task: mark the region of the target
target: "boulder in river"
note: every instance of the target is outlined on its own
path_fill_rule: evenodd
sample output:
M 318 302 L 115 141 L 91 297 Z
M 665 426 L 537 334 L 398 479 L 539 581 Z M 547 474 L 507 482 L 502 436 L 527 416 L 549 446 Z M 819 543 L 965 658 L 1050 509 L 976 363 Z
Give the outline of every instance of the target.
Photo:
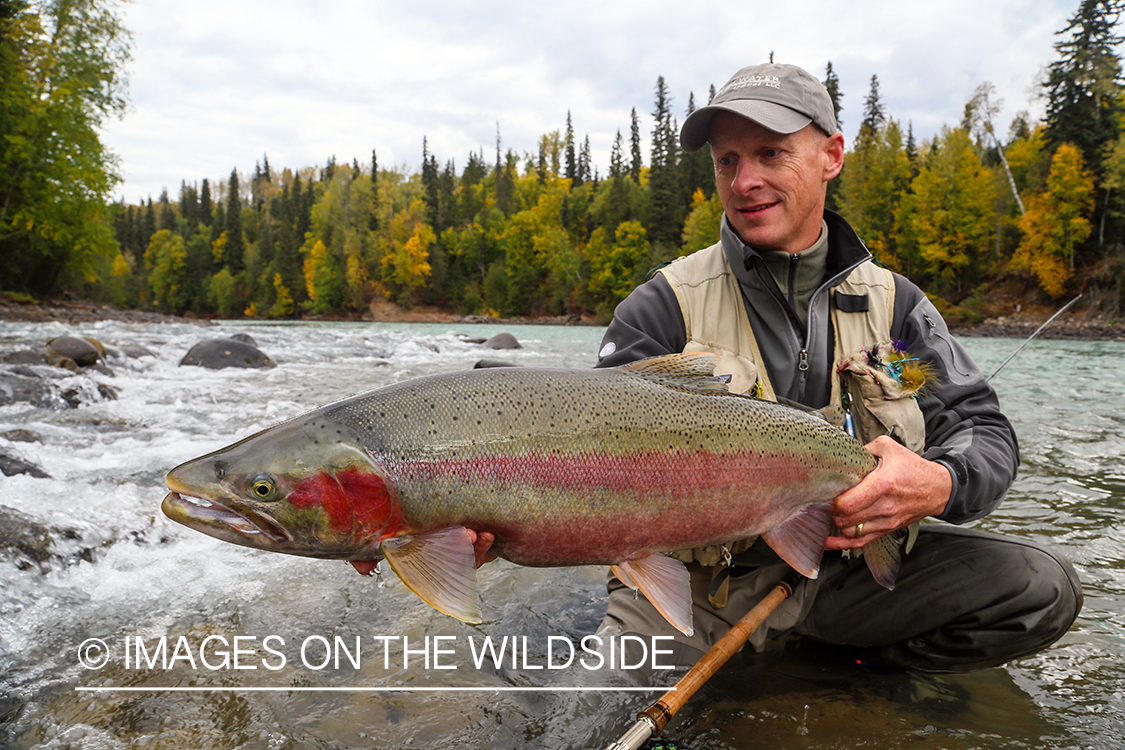
M 496 350 L 507 350 L 522 349 L 521 345 L 515 337 L 509 333 L 501 333 L 495 335 L 482 344 L 486 348 Z
M 47 345 L 47 352 L 72 359 L 80 368 L 96 364 L 100 357 L 98 348 L 89 340 L 72 336 L 62 336 L 51 340 Z
M 198 366 L 210 369 L 221 369 L 229 367 L 252 368 L 270 368 L 277 365 L 257 347 L 242 341 L 231 338 L 203 340 L 190 349 L 181 361 L 180 366 Z

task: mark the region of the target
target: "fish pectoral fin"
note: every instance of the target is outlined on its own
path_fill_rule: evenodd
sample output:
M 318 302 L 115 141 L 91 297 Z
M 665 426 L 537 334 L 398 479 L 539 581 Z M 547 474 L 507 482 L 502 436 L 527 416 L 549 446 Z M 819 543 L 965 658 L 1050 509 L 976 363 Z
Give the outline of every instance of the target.
M 614 574 L 628 587 L 640 590 L 648 600 L 672 626 L 688 636 L 693 634 L 693 624 L 690 576 L 683 563 L 673 558 L 660 554 L 654 554 L 642 558 L 626 561 L 610 567 Z
M 438 610 L 460 620 L 471 623 L 482 623 L 479 609 L 474 565 L 475 561 L 473 545 L 468 530 L 461 526 L 452 526 L 412 536 L 384 541 L 381 546 L 382 553 L 403 583 L 428 604 Z
M 809 578 L 817 578 L 825 547 L 825 542 L 831 531 L 830 505 L 826 503 L 806 505 L 801 511 L 781 525 L 760 535 L 772 549 L 795 570 Z

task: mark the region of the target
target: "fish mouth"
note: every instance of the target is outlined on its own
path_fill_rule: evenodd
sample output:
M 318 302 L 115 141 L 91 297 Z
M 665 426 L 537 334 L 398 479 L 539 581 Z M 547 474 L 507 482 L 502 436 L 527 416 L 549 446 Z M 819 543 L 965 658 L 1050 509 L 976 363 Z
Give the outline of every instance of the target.
M 248 546 L 264 546 L 270 544 L 289 544 L 293 539 L 286 530 L 265 516 L 251 509 L 237 510 L 209 498 L 173 491 L 164 498 L 161 509 L 170 519 L 216 537 Z

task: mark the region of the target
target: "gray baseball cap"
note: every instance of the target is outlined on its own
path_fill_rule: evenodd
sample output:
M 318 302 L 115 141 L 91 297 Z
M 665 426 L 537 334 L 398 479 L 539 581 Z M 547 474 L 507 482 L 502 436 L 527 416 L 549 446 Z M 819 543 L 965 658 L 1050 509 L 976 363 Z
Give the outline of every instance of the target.
M 692 152 L 702 148 L 708 141 L 711 121 L 718 112 L 727 111 L 747 118 L 775 132 L 789 134 L 800 130 L 813 122 L 828 134 L 833 134 L 839 130 L 830 96 L 822 83 L 806 71 L 794 65 L 766 63 L 742 68 L 718 91 L 710 104 L 694 111 L 686 118 L 681 129 L 680 142 L 685 151 Z

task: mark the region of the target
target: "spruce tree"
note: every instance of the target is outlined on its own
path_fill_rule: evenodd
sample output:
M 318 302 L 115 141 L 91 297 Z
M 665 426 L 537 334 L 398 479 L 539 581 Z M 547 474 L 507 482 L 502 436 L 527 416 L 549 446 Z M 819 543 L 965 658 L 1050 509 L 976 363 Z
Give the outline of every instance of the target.
M 863 117 L 857 137 L 857 147 L 861 141 L 874 137 L 886 120 L 886 114 L 885 107 L 880 100 L 878 75 L 872 75 L 868 95 L 864 101 Z
M 572 187 L 577 186 L 579 180 L 574 140 L 574 133 L 572 125 L 571 113 L 568 109 L 565 136 L 565 177 L 571 181 Z
M 1048 99 L 1046 115 L 1046 138 L 1048 146 L 1053 149 L 1063 142 L 1071 142 L 1079 148 L 1087 164 L 1097 169 L 1105 146 L 1118 135 L 1121 111 L 1120 86 L 1122 72 L 1121 59 L 1116 50 L 1125 38 L 1115 33 L 1118 22 L 1125 6 L 1122 0 L 1081 0 L 1079 7 L 1064 29 L 1056 33 L 1066 37 L 1053 45 L 1061 58 L 1049 66 L 1045 86 Z
M 376 231 L 379 226 L 379 216 L 378 165 L 376 152 L 373 148 L 371 162 L 371 200 L 369 220 L 369 230 Z
M 228 191 L 225 212 L 224 232 L 227 236 L 224 252 L 223 262 L 233 275 L 244 269 L 245 257 L 245 248 L 243 242 L 243 235 L 239 181 L 236 169 L 232 169 L 228 185 Z
M 211 193 L 208 178 L 203 178 L 201 186 L 199 204 L 199 220 L 204 224 L 210 226 L 212 222 L 213 207 Z
M 831 100 L 836 121 L 838 126 L 842 123 L 839 113 L 843 110 L 841 102 L 843 95 L 840 89 L 840 83 L 838 77 L 834 71 L 831 61 L 829 61 L 826 66 L 825 79 L 823 83 L 828 93 Z
M 663 76 L 659 76 L 655 88 L 655 99 L 653 112 L 654 124 L 652 135 L 649 186 L 650 199 L 648 235 L 654 244 L 673 245 L 678 243 L 680 211 L 680 200 L 674 125 L 670 107 L 671 101 Z
M 639 184 L 642 167 L 642 156 L 640 138 L 640 127 L 639 120 L 635 107 L 631 111 L 631 123 L 630 152 L 631 158 L 629 170 L 629 176 L 635 183 Z

